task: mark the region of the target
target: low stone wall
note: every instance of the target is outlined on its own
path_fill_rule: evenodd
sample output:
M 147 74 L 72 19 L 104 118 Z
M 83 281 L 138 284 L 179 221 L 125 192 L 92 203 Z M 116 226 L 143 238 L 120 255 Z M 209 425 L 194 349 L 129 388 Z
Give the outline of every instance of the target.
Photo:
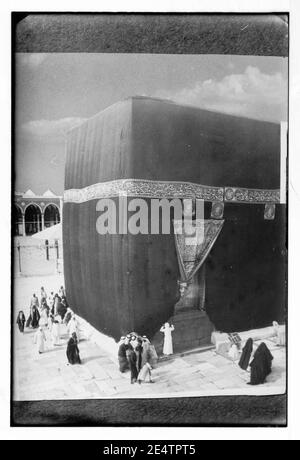
M 79 324 L 79 330 L 80 336 L 95 343 L 109 355 L 112 360 L 116 363 L 118 363 L 118 345 L 113 338 L 106 335 L 100 332 L 87 322 L 87 321 L 76 314 Z
M 173 317 L 169 319 L 169 323 L 174 325 L 174 332 L 172 333 L 173 347 L 174 353 L 179 353 L 196 348 L 209 345 L 211 344 L 211 335 L 214 328 L 207 315 L 204 311 L 201 311 L 194 308 L 187 309 L 178 310 Z M 163 350 L 164 334 L 158 331 L 155 335 L 152 341 L 158 354 L 161 355 Z
M 243 347 L 248 339 L 252 338 L 254 342 L 259 341 L 270 339 L 274 339 L 275 340 L 277 335 L 274 326 L 265 327 L 265 328 L 249 330 L 248 331 L 238 332 L 238 333 L 241 338 L 241 347 Z M 224 333 L 215 331 L 212 333 L 211 340 L 215 346 L 216 352 L 226 357 L 231 346 L 231 341 L 230 341 L 227 333 Z M 281 336 L 285 335 L 285 325 L 280 325 L 278 331 Z M 281 344 L 284 345 L 284 343 Z

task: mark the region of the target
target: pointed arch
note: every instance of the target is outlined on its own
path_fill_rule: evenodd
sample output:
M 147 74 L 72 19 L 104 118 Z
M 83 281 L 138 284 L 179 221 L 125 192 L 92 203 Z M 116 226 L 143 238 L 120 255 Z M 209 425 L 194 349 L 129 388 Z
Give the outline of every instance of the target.
M 47 228 L 57 224 L 60 222 L 60 212 L 59 208 L 57 204 L 51 202 L 46 205 L 44 209 L 44 224 L 45 228 Z
M 23 236 L 23 213 L 22 209 L 18 204 L 14 203 L 12 211 L 13 228 L 13 232 L 14 236 Z
M 25 211 L 25 231 L 26 235 L 31 235 L 38 232 L 42 230 L 42 212 L 40 206 L 36 203 L 30 203 L 26 206 Z

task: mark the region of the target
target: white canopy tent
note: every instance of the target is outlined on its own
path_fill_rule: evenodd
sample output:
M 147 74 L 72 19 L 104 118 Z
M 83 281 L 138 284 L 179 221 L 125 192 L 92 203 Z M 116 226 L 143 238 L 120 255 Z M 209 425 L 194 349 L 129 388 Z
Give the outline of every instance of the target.
M 62 225 L 63 224 L 59 223 L 57 224 L 52 226 L 42 231 L 36 233 L 31 237 L 33 238 L 50 241 L 51 240 L 62 240 Z
M 58 242 L 57 247 L 56 270 L 57 273 L 63 273 L 63 259 L 61 255 L 59 258 L 58 249 L 59 245 L 62 241 L 62 225 L 63 224 L 59 223 L 43 230 L 32 235 L 32 238 L 38 239 L 46 241 L 46 240 L 50 243 L 50 247 L 51 247 L 51 243 L 49 242 L 53 242 L 57 241 Z M 49 260 L 48 258 L 49 256 L 49 252 L 46 259 Z

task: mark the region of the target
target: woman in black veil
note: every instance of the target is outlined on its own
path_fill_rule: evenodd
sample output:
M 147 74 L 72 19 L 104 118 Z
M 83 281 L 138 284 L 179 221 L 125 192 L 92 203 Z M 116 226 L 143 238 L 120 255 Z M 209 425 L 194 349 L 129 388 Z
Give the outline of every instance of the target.
M 28 318 L 26 323 L 26 327 L 38 328 L 39 324 L 40 316 L 39 312 L 36 306 L 34 304 L 30 309 L 30 314 Z
M 138 375 L 137 366 L 137 356 L 132 346 L 131 346 L 127 349 L 126 353 L 129 364 L 130 371 L 131 375 L 131 384 L 134 384 L 137 380 Z
M 79 353 L 78 343 L 76 333 L 73 333 L 71 337 L 68 342 L 67 349 L 66 353 L 69 364 L 81 364 L 81 361 Z
M 271 373 L 273 356 L 264 342 L 262 342 L 257 349 L 254 355 L 252 362 L 250 363 L 251 371 L 250 381 L 249 384 L 254 385 L 263 384 L 265 381 L 267 376 Z
M 25 316 L 23 311 L 19 311 L 16 323 L 18 324 L 19 329 L 21 333 L 24 333 L 24 329 L 25 323 L 26 321 Z
M 242 351 L 242 354 L 239 363 L 240 368 L 244 370 L 247 370 L 250 360 L 253 349 L 253 339 L 251 338 L 249 338 L 246 343 Z

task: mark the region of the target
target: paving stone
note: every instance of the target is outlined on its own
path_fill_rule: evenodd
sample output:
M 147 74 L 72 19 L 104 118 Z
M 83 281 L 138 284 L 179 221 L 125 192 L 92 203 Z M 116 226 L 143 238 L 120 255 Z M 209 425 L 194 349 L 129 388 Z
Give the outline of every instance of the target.
M 92 381 L 93 382 L 89 382 L 83 385 L 84 390 L 90 395 L 92 396 L 96 396 L 99 392 L 99 388 L 96 383 Z
M 183 359 L 179 357 L 180 358 L 175 359 L 168 367 L 170 369 L 177 369 L 181 370 L 185 369 L 189 367 L 189 364 Z
M 83 366 L 79 364 L 75 364 L 77 365 L 72 365 L 72 367 L 71 368 L 77 378 L 85 380 L 90 380 L 92 377 L 92 375 L 88 368 Z
M 210 382 L 206 383 L 201 383 L 201 388 L 200 386 L 198 390 L 200 391 L 202 390 L 206 392 L 212 391 L 213 392 L 219 389 L 218 388 L 214 383 L 213 383 Z
M 215 372 L 217 368 L 213 365 L 208 362 L 203 362 L 205 363 L 201 363 L 194 367 L 202 373 L 204 373 L 212 370 L 213 371 Z
M 130 384 L 130 380 L 118 379 L 120 380 L 115 380 L 113 381 L 113 385 L 119 393 L 121 391 L 126 391 L 127 388 L 128 390 Z
M 118 393 L 117 389 L 113 386 L 113 382 L 110 382 L 108 385 L 107 381 L 103 380 L 94 380 L 95 383 L 99 389 L 101 393 L 105 394 L 105 396 L 109 396 L 114 395 Z
M 92 377 L 99 380 L 105 380 L 110 379 L 110 376 L 103 367 L 98 365 L 97 363 L 90 364 L 90 366 L 88 362 L 87 366 Z
M 115 366 L 107 365 L 105 368 L 105 372 L 108 374 L 111 379 L 119 379 L 120 375 L 120 373 L 117 367 Z

